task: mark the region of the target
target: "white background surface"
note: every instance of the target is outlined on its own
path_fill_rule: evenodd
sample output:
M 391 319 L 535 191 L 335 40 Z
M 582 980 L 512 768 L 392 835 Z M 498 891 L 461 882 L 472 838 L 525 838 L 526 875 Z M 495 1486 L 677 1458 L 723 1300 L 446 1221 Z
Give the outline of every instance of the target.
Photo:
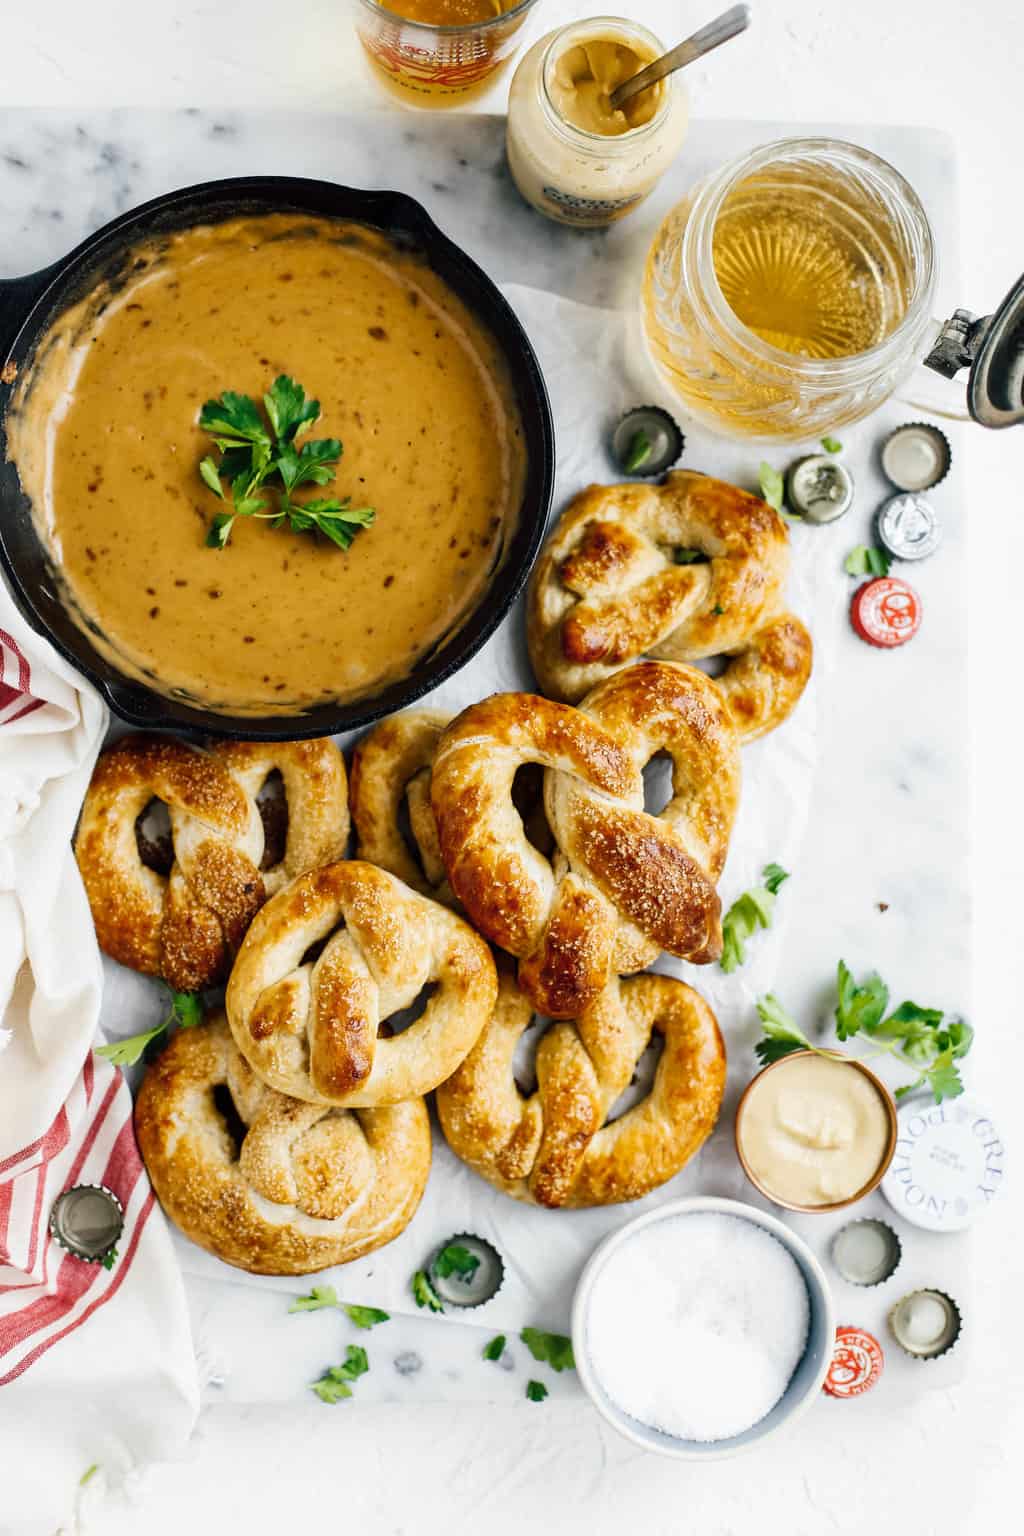
M 90 1484 L 83 1529 L 108 1535 L 210 1530 L 228 1517 L 251 1532 L 356 1525 L 368 1535 L 475 1528 L 501 1534 L 529 1523 L 567 1533 L 611 1530 L 626 1522 L 654 1534 L 699 1531 L 710 1536 L 879 1532 L 1009 1532 L 1020 1518 L 1008 1503 L 1018 1472 L 1010 1453 L 1024 1426 L 1011 1418 L 1021 1368 L 1014 1361 L 1022 1246 L 1008 1204 L 978 1231 L 977 1260 L 988 1278 L 970 1380 L 893 1423 L 866 1413 L 812 1418 L 791 1440 L 739 1463 L 687 1468 L 651 1459 L 609 1436 L 578 1401 L 484 1409 L 467 1403 L 419 1410 L 224 1409 L 207 1416 L 190 1461 L 147 1473 L 130 1505 Z M 1024 12 L 1015 0 L 981 0 L 970 8 L 944 0 L 862 0 L 843 6 L 807 0 L 764 0 L 755 7 L 755 32 L 692 73 L 693 111 L 702 116 L 915 122 L 946 128 L 961 148 L 963 304 L 986 313 L 1024 267 L 1020 116 Z M 218 3 L 50 0 L 8 9 L 0 29 L 0 103 L 34 105 L 194 104 L 352 110 L 384 104 L 362 71 L 343 0 L 223 0 Z M 973 541 L 969 584 L 973 621 L 971 721 L 951 717 L 950 732 L 971 732 L 974 773 L 976 1021 L 980 1035 L 975 1080 L 1004 1124 L 1012 1124 L 1020 930 L 1019 692 L 1014 683 L 1024 490 L 1024 434 L 986 435 L 976 431 L 971 444 L 968 513 Z M 624 0 L 621 6 L 671 42 L 708 18 L 712 3 Z M 597 8 L 586 0 L 542 0 L 528 35 Z M 480 106 L 501 110 L 504 86 Z

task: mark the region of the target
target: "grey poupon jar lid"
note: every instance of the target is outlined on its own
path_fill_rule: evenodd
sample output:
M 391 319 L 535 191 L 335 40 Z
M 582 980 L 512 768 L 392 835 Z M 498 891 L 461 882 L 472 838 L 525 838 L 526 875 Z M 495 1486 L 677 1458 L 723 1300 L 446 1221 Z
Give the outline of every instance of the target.
M 939 1104 L 905 1104 L 899 1109 L 896 1148 L 892 1162 L 881 1184 L 882 1192 L 899 1215 L 912 1224 L 936 1232 L 964 1230 L 997 1195 L 1005 1179 L 1006 1151 L 1001 1137 L 989 1114 L 974 1100 L 965 1095 Z
M 56 1199 L 50 1213 L 49 1226 L 52 1235 L 67 1252 L 87 1262 L 102 1263 L 112 1252 L 123 1230 L 124 1218 L 123 1208 L 117 1196 L 103 1185 L 81 1185 L 63 1191 Z

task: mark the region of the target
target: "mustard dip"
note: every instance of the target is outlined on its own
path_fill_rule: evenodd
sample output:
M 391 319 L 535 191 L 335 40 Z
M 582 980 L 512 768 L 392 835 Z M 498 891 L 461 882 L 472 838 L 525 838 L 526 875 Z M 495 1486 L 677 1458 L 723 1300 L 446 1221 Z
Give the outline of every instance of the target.
M 798 1207 L 823 1207 L 845 1202 L 863 1191 L 879 1171 L 889 1149 L 891 1122 L 887 1103 L 868 1075 L 850 1060 L 800 1053 L 779 1062 L 754 1080 L 743 1101 L 736 1126 L 737 1145 L 754 1181 L 782 1204 Z

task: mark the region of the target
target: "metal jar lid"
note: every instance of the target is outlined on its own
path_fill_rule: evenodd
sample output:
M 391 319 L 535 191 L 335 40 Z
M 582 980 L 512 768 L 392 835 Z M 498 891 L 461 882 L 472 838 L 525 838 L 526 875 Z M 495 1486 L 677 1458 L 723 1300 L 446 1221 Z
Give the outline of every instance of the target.
M 976 1101 L 966 1095 L 938 1104 L 904 1104 L 898 1114 L 898 1136 L 893 1161 L 881 1184 L 882 1192 L 899 1215 L 914 1225 L 936 1232 L 963 1230 L 995 1199 L 1004 1181 L 1006 1156 L 1003 1141 L 992 1119 Z
M 827 454 L 815 454 L 797 461 L 787 472 L 787 502 L 792 512 L 815 524 L 828 524 L 840 518 L 852 507 L 854 496 L 854 481 L 851 473 L 843 462 Z
M 931 503 L 920 493 L 907 492 L 894 495 L 882 504 L 876 516 L 876 530 L 879 542 L 896 560 L 915 561 L 927 558 L 936 551 L 941 541 L 941 527 Z
M 918 492 L 932 489 L 943 480 L 951 465 L 951 451 L 948 439 L 939 428 L 930 423 L 912 422 L 896 428 L 885 440 L 881 449 L 881 466 L 887 478 L 897 489 L 907 492 Z
M 117 1196 L 105 1186 L 83 1185 L 64 1190 L 56 1199 L 51 1210 L 49 1224 L 51 1234 L 66 1251 L 87 1262 L 102 1263 L 112 1252 L 123 1230 L 124 1218 L 123 1208 Z

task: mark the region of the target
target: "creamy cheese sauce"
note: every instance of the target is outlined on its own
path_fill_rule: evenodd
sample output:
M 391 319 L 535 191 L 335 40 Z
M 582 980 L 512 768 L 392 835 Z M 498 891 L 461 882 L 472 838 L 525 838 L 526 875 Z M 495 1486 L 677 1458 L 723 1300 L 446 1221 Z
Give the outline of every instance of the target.
M 801 1054 L 785 1060 L 756 1079 L 745 1100 L 738 1123 L 738 1142 L 751 1172 L 764 1189 L 787 1203 L 808 1207 L 829 1205 L 857 1195 L 871 1180 L 882 1163 L 889 1143 L 890 1119 L 883 1098 L 870 1079 L 849 1061 Z
M 193 229 L 141 247 L 126 285 L 91 295 L 56 321 L 19 386 L 7 425 L 8 446 L 77 620 L 118 668 L 166 692 L 235 714 L 299 712 L 323 701 L 359 697 L 407 673 L 417 659 L 453 632 L 480 600 L 514 530 L 526 471 L 523 431 L 507 369 L 492 336 L 423 260 L 363 227 L 281 213 Z M 345 553 L 323 539 L 239 518 L 224 552 L 205 547 L 206 530 L 220 505 L 198 476 L 198 463 L 213 447 L 197 423 L 202 403 L 228 389 L 261 397 L 280 372 L 295 377 L 323 408 L 310 436 L 340 438 L 344 452 L 331 486 L 300 491 L 296 499 L 333 493 L 376 508 L 376 520 Z

